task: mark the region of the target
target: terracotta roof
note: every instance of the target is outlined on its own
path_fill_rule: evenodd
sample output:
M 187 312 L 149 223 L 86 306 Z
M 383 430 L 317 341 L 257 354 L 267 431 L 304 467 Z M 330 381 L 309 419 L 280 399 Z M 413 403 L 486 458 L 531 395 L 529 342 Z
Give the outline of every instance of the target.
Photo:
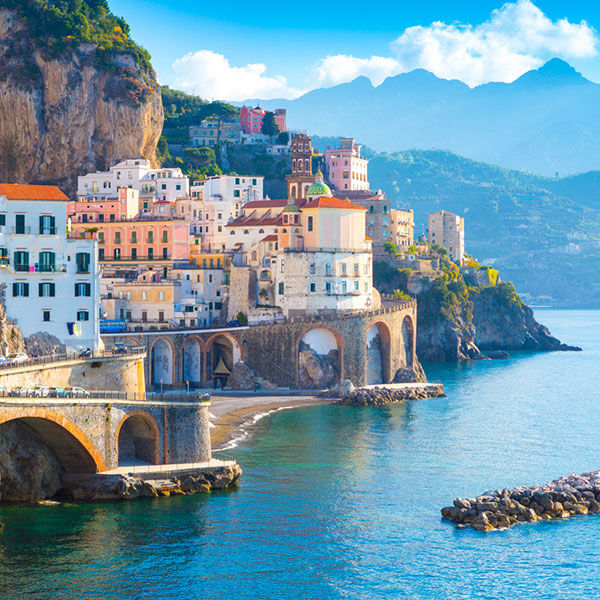
M 69 199 L 57 186 L 16 184 L 0 184 L 0 196 L 4 196 L 8 199 L 15 200 L 30 200 L 53 201 L 69 201 Z
M 274 234 L 270 234 L 261 240 L 261 242 L 267 242 L 278 241 L 278 236 Z
M 357 210 L 366 211 L 367 209 L 358 205 L 336 198 L 328 197 L 321 197 L 309 202 L 306 206 L 302 207 L 306 209 L 323 208 L 343 209 L 350 210 Z

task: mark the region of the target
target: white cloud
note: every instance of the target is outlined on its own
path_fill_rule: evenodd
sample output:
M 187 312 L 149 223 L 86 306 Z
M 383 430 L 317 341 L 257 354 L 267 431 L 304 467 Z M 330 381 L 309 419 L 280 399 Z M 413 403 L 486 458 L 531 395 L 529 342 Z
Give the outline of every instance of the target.
M 391 57 L 375 56 L 364 58 L 343 54 L 326 56 L 317 62 L 309 72 L 306 89 L 327 87 L 350 81 L 360 76 L 366 76 L 377 86 L 387 77 L 419 68 L 425 69 L 442 78 L 459 79 L 472 86 L 491 81 L 511 82 L 527 71 L 541 66 L 548 59 L 558 57 L 566 60 L 595 57 L 598 53 L 599 41 L 597 33 L 587 22 L 573 23 L 565 18 L 553 21 L 530 0 L 515 0 L 492 12 L 488 20 L 476 25 L 435 22 L 428 26 L 417 26 L 406 29 L 391 45 Z M 209 99 L 240 100 L 251 98 L 295 98 L 305 91 L 290 87 L 285 76 L 267 74 L 267 66 L 261 63 L 232 66 L 224 56 L 208 50 L 201 50 L 186 55 L 176 60 L 172 66 L 177 76 L 175 85 Z
M 347 55 L 335 55 L 322 58 L 315 66 L 313 72 L 316 77 L 315 84 L 320 87 L 327 87 L 354 80 L 360 76 L 367 76 L 374 85 L 378 85 L 387 77 L 401 73 L 401 67 L 396 59 L 377 56 L 365 59 Z
M 409 28 L 391 44 L 402 72 L 417 68 L 424 68 L 443 78 L 457 78 L 470 85 L 475 85 L 491 81 L 512 81 L 530 69 L 538 67 L 547 59 L 557 56 L 567 59 L 592 57 L 597 55 L 598 38 L 594 29 L 585 22 L 573 23 L 564 18 L 554 22 L 529 0 L 520 0 L 512 3 L 507 3 L 492 13 L 489 20 L 479 25 L 459 25 L 436 22 L 427 27 L 419 26 Z
M 176 74 L 176 85 L 181 89 L 192 92 L 201 97 L 209 99 L 219 99 L 232 101 L 258 97 L 264 99 L 284 97 L 289 98 L 301 95 L 301 91 L 292 89 L 288 86 L 286 77 L 280 75 L 268 76 L 266 65 L 259 63 L 250 64 L 240 67 L 231 66 L 229 62 L 223 55 L 207 50 L 200 50 L 186 55 L 176 60 L 173 64 L 173 68 Z

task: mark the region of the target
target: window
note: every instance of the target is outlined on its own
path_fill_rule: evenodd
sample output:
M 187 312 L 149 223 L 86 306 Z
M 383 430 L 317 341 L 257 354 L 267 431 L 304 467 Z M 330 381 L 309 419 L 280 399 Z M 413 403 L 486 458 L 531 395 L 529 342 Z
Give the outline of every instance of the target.
M 167 258 L 168 260 L 168 248 L 164 247 L 163 246 L 162 253 L 162 258 L 166 260 Z
M 15 216 L 15 233 L 18 234 L 25 234 L 25 215 L 23 214 L 18 214 L 16 215 Z
M 14 254 L 14 258 L 15 270 L 21 272 L 29 272 L 29 252 L 25 251 L 16 251 Z
M 99 231 L 101 232 L 98 232 L 98 236 L 99 244 L 104 244 L 105 242 L 105 236 L 103 231 Z
M 148 295 L 147 296 L 147 291 L 143 291 L 142 294 L 142 301 L 147 301 Z
M 137 258 L 137 248 L 132 248 L 131 251 L 131 258 L 132 260 L 136 260 Z
M 325 285 L 325 290 L 327 294 L 331 293 L 331 284 L 330 282 L 326 282 Z
M 385 206 L 384 204 L 383 209 L 384 214 L 387 214 L 388 210 L 388 208 L 386 204 Z
M 359 276 L 359 265 L 360 264 L 356 263 L 354 265 L 354 276 Z
M 39 272 L 54 272 L 56 268 L 55 261 L 55 253 L 50 251 L 42 251 L 39 255 Z
M 55 220 L 55 216 L 45 215 L 41 215 L 39 218 L 39 231 L 40 235 L 52 235 L 56 233 Z
M 81 310 L 77 311 L 77 321 L 89 321 L 89 312 L 86 310 Z
M 311 232 L 313 231 L 313 216 L 309 216 L 308 219 L 308 231 Z
M 147 242 L 149 243 L 153 243 L 154 239 L 153 232 L 153 230 L 149 230 L 147 233 Z
M 282 282 L 281 281 L 278 285 L 278 293 L 279 295 L 283 295 L 284 293 L 284 283 Z
M 316 292 L 316 283 L 311 283 L 310 286 L 310 291 L 312 292 Z
M 50 310 L 43 310 L 42 313 L 42 318 L 43 322 L 48 322 L 51 320 L 50 317 Z
M 325 266 L 325 271 L 326 275 L 330 276 L 331 274 L 331 264 L 327 263 Z
M 313 263 L 311 264 L 310 265 L 310 274 L 313 275 L 315 274 L 315 269 L 316 271 L 315 264 Z
M 164 291 L 159 291 L 159 301 L 164 301 Z
M 17 282 L 13 284 L 13 297 L 29 297 L 29 283 Z
M 0 226 L 5 226 L 6 224 L 6 214 L 0 214 Z
M 341 274 L 342 276 L 346 276 L 347 274 L 347 267 L 346 263 L 342 263 L 341 266 Z
M 99 251 L 99 260 L 104 260 L 105 256 L 105 250 L 104 248 L 100 248 Z
M 74 284 L 75 293 L 75 297 L 91 297 L 91 283 L 79 282 Z
M 165 184 L 161 184 L 161 188 L 162 190 L 166 190 L 167 189 L 167 185 Z
M 162 242 L 164 243 L 168 242 L 168 230 L 163 230 L 162 233 Z
M 76 254 L 77 269 L 77 273 L 90 273 L 90 253 L 80 252 Z
M 372 204 L 369 209 L 369 213 L 373 214 L 374 212 L 374 207 Z
M 116 231 L 114 237 L 114 243 L 117 244 L 121 244 L 121 233 L 120 231 Z
M 113 259 L 116 260 L 120 260 L 121 256 L 121 249 L 119 248 L 115 248 L 113 251 Z
M 346 281 L 342 281 L 342 294 L 346 294 L 347 292 L 347 283 Z
M 137 243 L 137 231 L 133 230 L 132 232 L 131 230 L 130 241 L 132 243 Z
M 43 282 L 39 284 L 38 293 L 39 291 L 39 297 L 55 297 L 55 284 L 48 282 Z
M 148 259 L 151 260 L 154 258 L 153 249 L 154 248 L 149 247 L 148 250 Z
M 356 280 L 354 282 L 354 289 L 357 293 L 359 290 L 359 282 L 360 281 Z

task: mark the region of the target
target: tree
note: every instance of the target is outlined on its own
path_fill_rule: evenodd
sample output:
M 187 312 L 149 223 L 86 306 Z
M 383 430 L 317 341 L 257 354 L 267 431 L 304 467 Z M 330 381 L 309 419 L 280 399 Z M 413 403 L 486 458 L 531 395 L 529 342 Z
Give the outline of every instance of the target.
M 262 126 L 261 132 L 265 135 L 270 136 L 274 136 L 279 134 L 279 128 L 276 122 L 274 113 L 270 111 L 267 111 L 264 116 Z
M 392 242 L 385 242 L 383 245 L 385 251 L 390 255 L 396 256 L 399 254 L 397 246 Z
M 204 147 L 193 148 L 192 146 L 184 149 L 184 155 L 190 164 L 197 168 L 200 167 L 207 166 L 212 163 L 216 163 L 216 156 L 214 151 L 212 148 Z
M 276 143 L 279 145 L 287 145 L 289 142 L 289 136 L 288 132 L 284 131 L 279 134 L 277 138 Z

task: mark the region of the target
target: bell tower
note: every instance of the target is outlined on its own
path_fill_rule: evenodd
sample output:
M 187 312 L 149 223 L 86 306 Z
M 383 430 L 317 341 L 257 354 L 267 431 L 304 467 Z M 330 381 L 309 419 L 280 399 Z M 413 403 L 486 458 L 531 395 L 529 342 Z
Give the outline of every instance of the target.
M 288 191 L 288 199 L 293 200 L 305 197 L 306 190 L 315 182 L 315 177 L 312 172 L 312 158 L 313 152 L 312 147 L 311 138 L 305 134 L 297 134 L 292 137 L 292 144 L 290 153 L 292 164 L 292 173 L 286 176 Z

